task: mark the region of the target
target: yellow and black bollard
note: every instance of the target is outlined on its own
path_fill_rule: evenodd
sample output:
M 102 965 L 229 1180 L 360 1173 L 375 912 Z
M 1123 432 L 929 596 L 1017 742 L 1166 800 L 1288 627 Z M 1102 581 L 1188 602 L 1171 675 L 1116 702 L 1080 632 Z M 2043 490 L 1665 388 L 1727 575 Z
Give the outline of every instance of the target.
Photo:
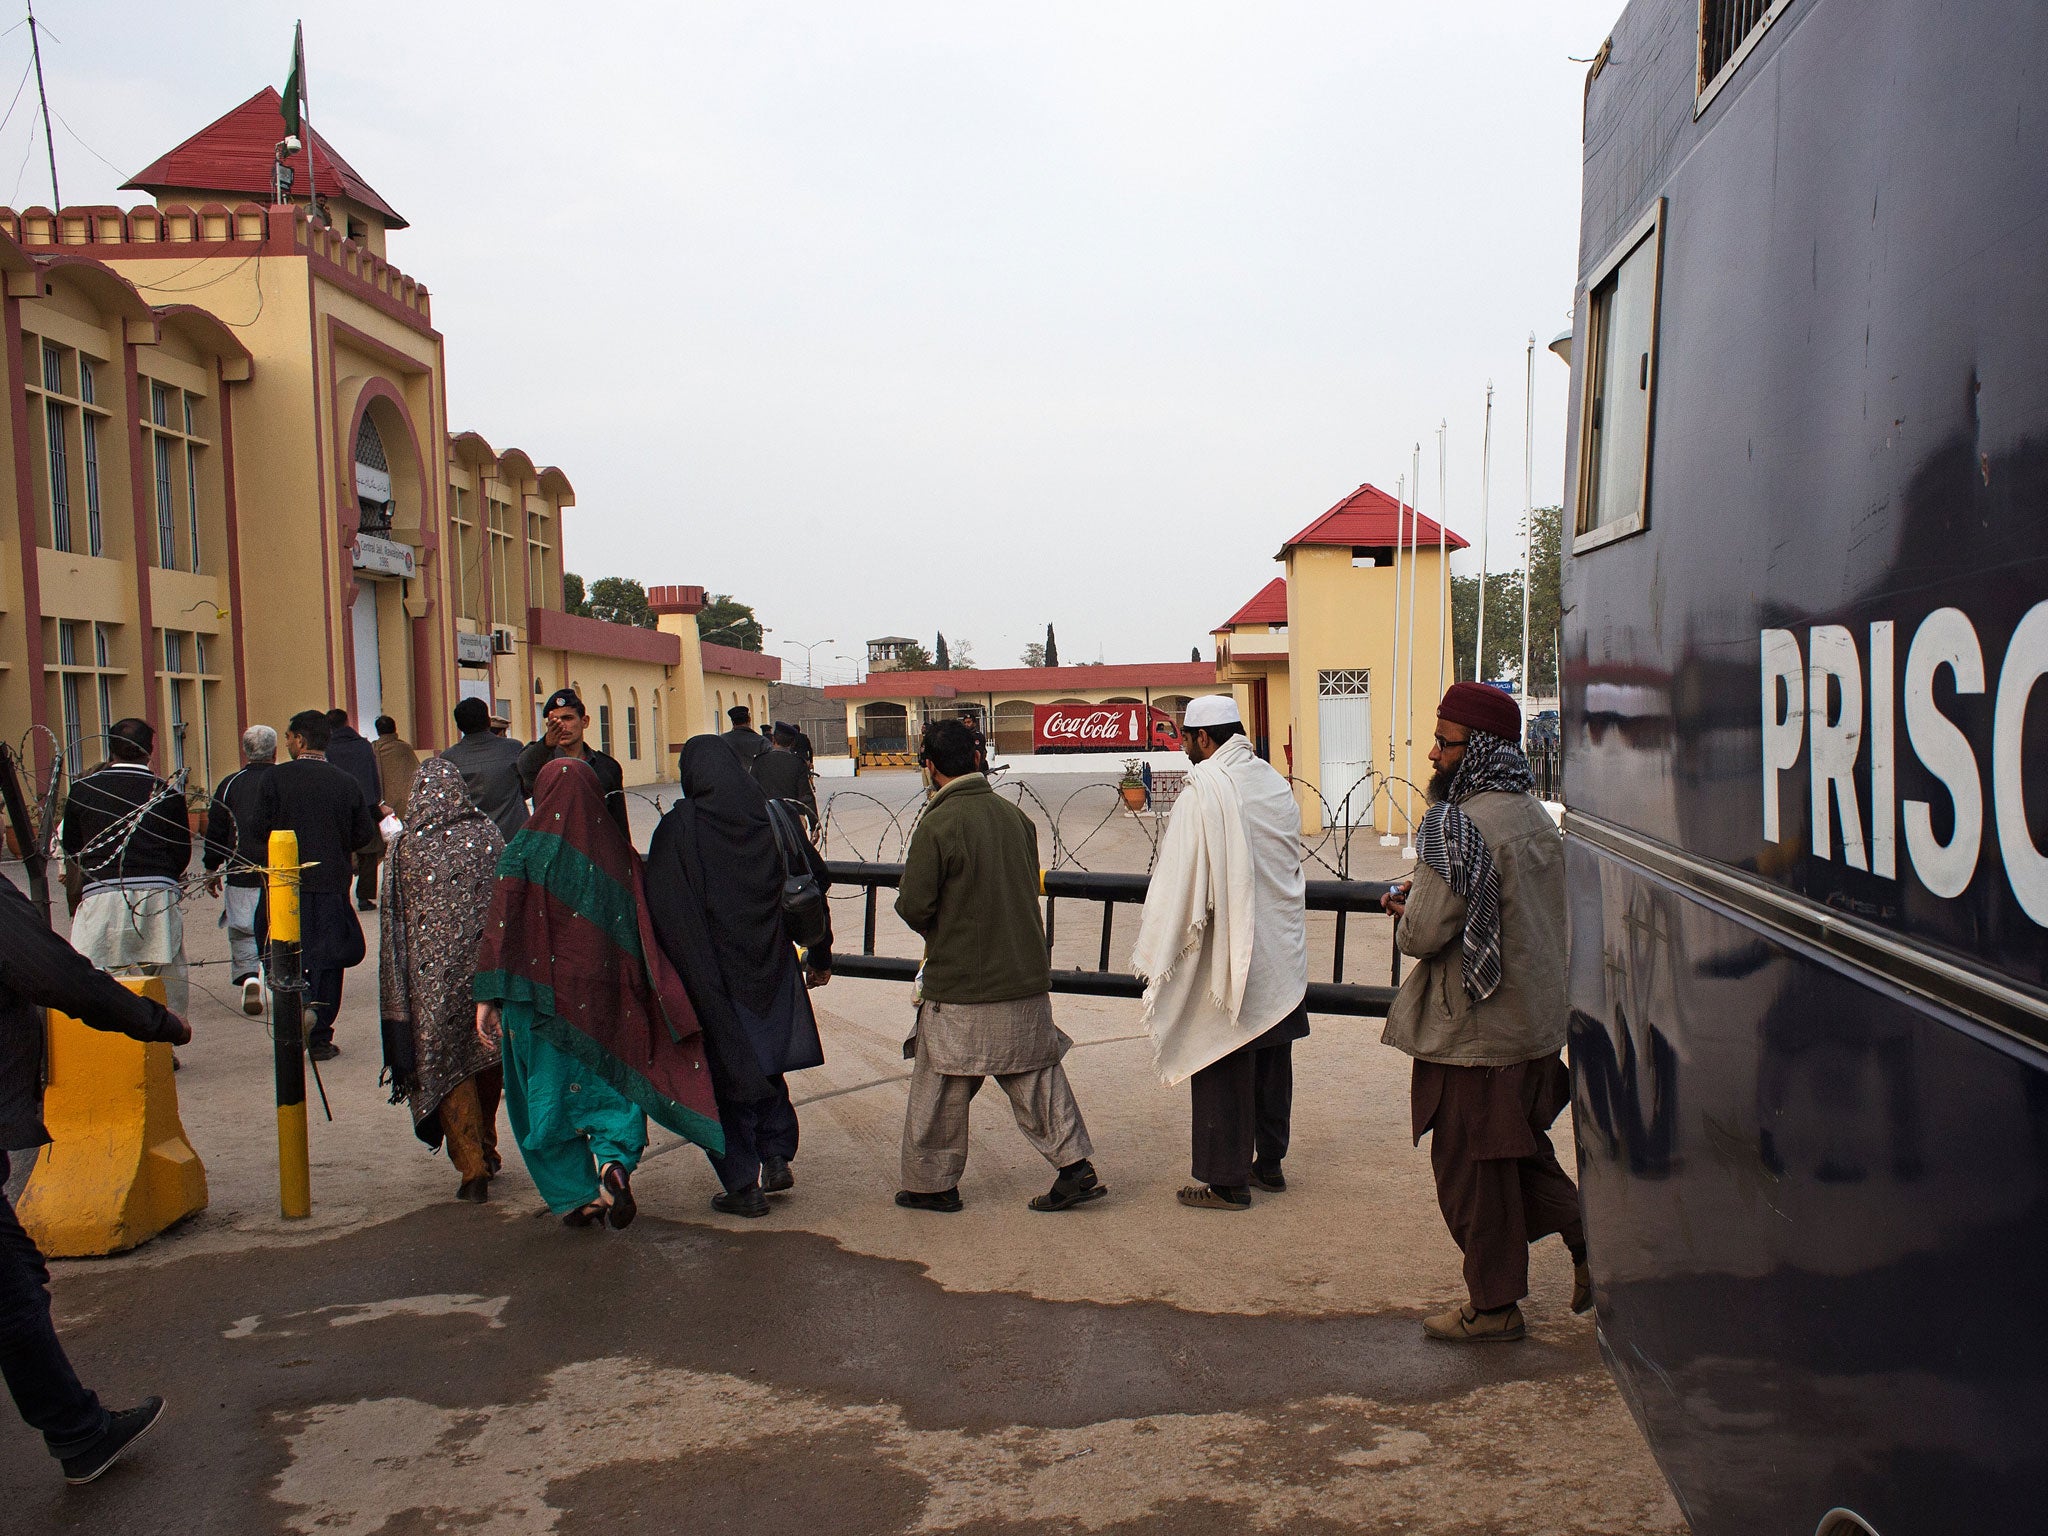
M 287 1219 L 311 1216 L 305 1057 L 302 1009 L 304 984 L 301 946 L 300 867 L 297 835 L 289 831 L 271 832 L 268 851 L 268 966 L 272 1005 L 272 1022 L 279 1147 L 280 1214 Z

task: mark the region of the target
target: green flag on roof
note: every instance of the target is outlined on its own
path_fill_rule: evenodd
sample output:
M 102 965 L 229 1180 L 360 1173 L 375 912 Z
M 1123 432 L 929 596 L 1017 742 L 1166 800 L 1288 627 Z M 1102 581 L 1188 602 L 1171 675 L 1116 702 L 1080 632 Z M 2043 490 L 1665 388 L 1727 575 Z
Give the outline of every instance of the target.
M 281 111 L 287 134 L 302 137 L 302 113 L 304 90 L 303 22 L 296 24 L 292 57 L 288 77 L 282 92 Z

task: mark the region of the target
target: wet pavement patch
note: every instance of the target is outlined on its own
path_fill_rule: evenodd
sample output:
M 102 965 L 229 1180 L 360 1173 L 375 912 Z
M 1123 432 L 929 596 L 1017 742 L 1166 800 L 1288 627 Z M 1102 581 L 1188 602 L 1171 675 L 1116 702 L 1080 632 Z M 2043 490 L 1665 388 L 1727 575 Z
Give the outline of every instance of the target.
M 1146 1302 L 1106 1305 L 944 1291 L 913 1264 L 850 1254 L 812 1233 L 727 1231 L 645 1218 L 629 1233 L 576 1232 L 507 1208 L 440 1206 L 313 1246 L 64 1274 L 58 1295 L 80 1372 L 116 1403 L 161 1390 L 172 1414 L 132 1461 L 93 1489 L 67 1492 L 25 1425 L 0 1431 L 0 1494 L 29 1530 L 143 1533 L 454 1530 L 836 1532 L 1000 1528 L 1109 1528 L 1175 1503 L 1170 1529 L 1248 1528 L 1228 1478 L 1360 1476 L 1443 1438 L 1439 1404 L 1492 1391 L 1615 1405 L 1587 1326 L 1558 1319 L 1521 1347 L 1468 1351 L 1427 1343 L 1412 1316 L 1226 1317 Z M 1146 1462 L 1150 1421 L 1206 1470 L 1174 1501 L 1175 1461 Z M 1100 1527 L 1046 1491 L 1103 1481 Z M 1319 1442 L 1308 1427 L 1319 1415 L 1342 1429 Z

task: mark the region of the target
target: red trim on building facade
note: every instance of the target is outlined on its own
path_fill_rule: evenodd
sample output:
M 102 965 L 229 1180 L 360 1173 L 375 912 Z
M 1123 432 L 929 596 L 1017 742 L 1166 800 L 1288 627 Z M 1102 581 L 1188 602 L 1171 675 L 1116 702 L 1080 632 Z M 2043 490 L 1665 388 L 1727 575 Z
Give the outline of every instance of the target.
M 772 683 L 780 681 L 782 666 L 781 659 L 758 652 L 711 642 L 700 642 L 703 672 L 755 678 Z
M 681 664 L 681 640 L 676 635 L 632 625 L 623 625 L 549 609 L 528 608 L 526 623 L 529 648 L 547 649 L 670 666 Z
M 136 343 L 122 341 L 122 361 L 128 400 L 131 405 L 127 421 L 131 474 L 138 623 L 140 634 L 140 667 L 144 698 L 143 716 L 160 736 L 162 729 L 157 667 L 158 652 L 148 571 L 159 564 L 161 554 L 156 536 L 151 455 L 146 454 L 141 417 L 150 410 L 149 397 L 143 390 Z
M 1213 664 L 1204 662 L 937 671 L 897 671 L 873 673 L 860 684 L 828 686 L 823 690 L 828 697 L 840 699 L 888 699 L 912 697 L 952 697 L 959 693 L 998 693 L 1148 688 L 1169 691 L 1192 688 L 1214 691 L 1218 688 Z
M 235 708 L 238 734 L 249 728 L 247 696 L 247 661 L 244 645 L 238 503 L 233 469 L 235 464 L 232 410 L 227 382 L 223 376 L 218 387 L 217 399 L 220 418 L 225 520 L 228 544 L 228 616 L 235 673 Z M 216 374 L 220 374 L 220 359 L 216 359 Z

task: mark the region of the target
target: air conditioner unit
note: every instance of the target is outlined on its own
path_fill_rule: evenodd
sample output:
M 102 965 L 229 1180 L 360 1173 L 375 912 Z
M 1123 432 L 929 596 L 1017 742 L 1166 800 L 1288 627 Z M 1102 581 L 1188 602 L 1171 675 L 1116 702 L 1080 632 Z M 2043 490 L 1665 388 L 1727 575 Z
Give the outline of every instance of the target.
M 493 629 L 491 636 L 491 645 L 493 653 L 499 655 L 512 655 L 515 651 L 515 638 L 510 628 L 498 627 Z

